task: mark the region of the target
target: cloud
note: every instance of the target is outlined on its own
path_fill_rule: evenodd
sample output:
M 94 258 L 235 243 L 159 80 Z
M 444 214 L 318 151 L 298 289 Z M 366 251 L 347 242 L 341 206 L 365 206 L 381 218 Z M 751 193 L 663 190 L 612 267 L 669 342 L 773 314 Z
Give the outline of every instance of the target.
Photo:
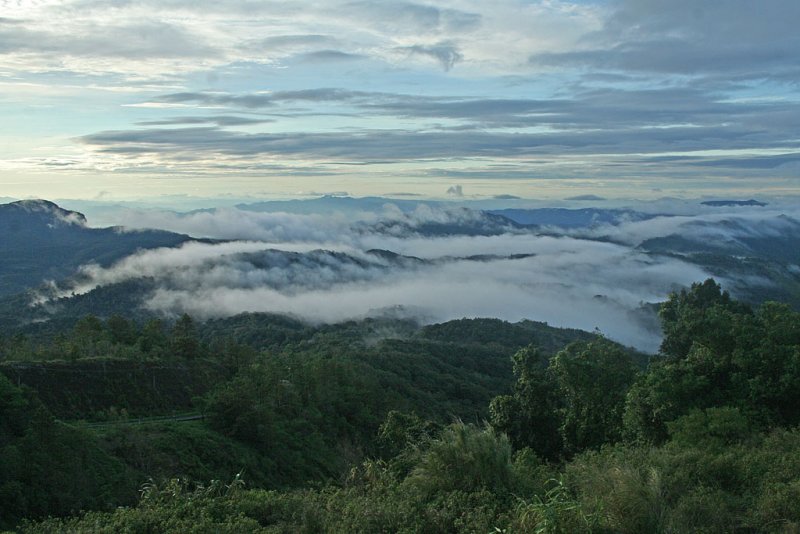
M 188 243 L 176 248 L 139 252 L 108 268 L 86 265 L 67 294 L 132 279 L 147 278 L 154 286 L 142 304 L 150 310 L 168 314 L 188 312 L 203 318 L 230 315 L 247 311 L 289 313 L 313 322 L 331 322 L 368 316 L 399 306 L 429 322 L 466 317 L 492 316 L 514 321 L 524 318 L 546 321 L 553 325 L 600 330 L 613 339 L 647 350 L 656 350 L 660 338 L 649 315 L 641 309 L 643 303 L 662 301 L 669 292 L 710 276 L 704 269 L 676 258 L 647 253 L 637 246 L 648 239 L 676 234 L 689 239 L 718 242 L 749 239 L 794 232 L 798 222 L 781 215 L 784 211 L 695 207 L 701 214 L 623 221 L 615 225 L 544 235 L 511 227 L 498 232 L 470 235 L 486 215 L 472 210 L 421 205 L 407 212 L 388 204 L 380 211 L 363 212 L 355 218 L 335 213 L 325 215 L 249 212 L 231 208 L 185 214 L 151 211 L 130 211 L 119 221 L 171 229 L 195 235 L 239 240 L 225 243 Z M 462 235 L 428 233 L 434 227 L 464 230 Z M 727 287 L 735 287 L 738 281 L 721 279 Z
M 201 105 L 226 106 L 248 108 L 270 107 L 283 102 L 293 103 L 298 102 L 334 102 L 373 105 L 382 101 L 415 101 L 421 98 L 408 95 L 390 93 L 357 91 L 339 88 L 321 87 L 322 88 L 237 94 L 222 92 L 186 92 L 166 94 L 155 98 L 152 102 L 177 104 L 194 103 Z
M 701 212 L 689 215 L 659 216 L 639 221 L 625 221 L 616 225 L 602 225 L 588 230 L 580 229 L 569 233 L 576 237 L 607 239 L 632 246 L 638 246 L 650 239 L 669 236 L 677 236 L 690 241 L 723 246 L 727 243 L 741 243 L 741 239 L 763 238 L 795 233 L 800 227 L 800 211 L 796 206 L 789 208 L 753 207 L 736 207 L 720 208 L 700 206 L 694 209 Z
M 396 197 L 406 197 L 413 198 L 421 197 L 425 196 L 418 193 L 406 192 L 390 192 L 385 195 L 385 196 L 389 198 Z
M 453 185 L 455 186 L 450 186 L 447 190 L 447 194 L 451 196 L 458 197 L 463 197 L 463 189 L 461 185 Z
M 393 181 L 387 189 L 402 190 L 409 177 L 435 182 L 427 191 L 446 187 L 442 178 L 500 180 L 596 180 L 676 191 L 731 187 L 791 187 L 797 160 L 800 113 L 797 103 L 799 37 L 792 27 L 800 9 L 794 0 L 696 2 L 648 0 L 445 2 L 326 0 L 312 3 L 236 0 L 200 3 L 183 0 L 55 0 L 46 2 L 5 2 L 0 23 L 0 79 L 7 104 L 3 115 L 16 131 L 30 131 L 32 111 L 46 105 L 66 131 L 57 142 L 69 156 L 46 154 L 32 134 L 26 134 L 20 156 L 2 163 L 4 168 L 33 173 L 61 166 L 60 179 L 71 179 L 76 171 L 97 180 L 110 171 L 156 178 L 235 175 L 253 191 L 254 176 L 282 176 L 278 168 L 299 167 L 291 176 L 332 175 Z M 218 118 L 196 110 L 182 119 L 173 115 L 194 108 L 218 108 Z M 86 121 L 88 106 L 109 119 Z M 266 120 L 275 121 L 259 132 L 257 125 Z M 257 110 L 269 118 L 249 116 Z M 361 169 L 343 165 L 369 164 Z
M 682 161 L 691 165 L 717 167 L 723 167 L 739 169 L 776 169 L 780 167 L 793 168 L 800 168 L 800 153 L 778 154 L 777 155 L 754 157 L 715 158 L 703 158 L 699 159 L 685 158 Z
M 515 133 L 475 130 L 459 131 L 373 130 L 360 130 L 331 133 L 324 132 L 246 133 L 229 131 L 214 127 L 199 127 L 105 131 L 81 137 L 82 142 L 104 152 L 121 154 L 157 153 L 176 160 L 201 159 L 212 153 L 246 157 L 268 154 L 291 159 L 299 156 L 325 160 L 388 161 L 434 158 L 463 158 L 480 157 L 513 158 L 538 156 L 561 159 L 570 154 L 602 155 L 607 159 L 614 155 L 631 157 L 608 163 L 639 164 L 642 154 L 674 153 L 707 150 L 750 150 L 753 142 L 752 130 L 734 125 L 724 129 L 687 126 L 641 130 L 637 128 L 623 128 L 612 131 L 589 129 L 555 131 L 544 133 Z M 774 139 L 772 143 L 778 145 L 789 142 Z M 681 160 L 672 160 L 678 166 Z
M 268 133 L 228 131 L 232 123 L 208 122 L 218 127 L 127 130 L 98 132 L 81 138 L 98 160 L 97 166 L 143 172 L 146 160 L 168 168 L 212 172 L 222 168 L 246 172 L 263 167 L 264 157 L 282 165 L 303 160 L 317 164 L 317 171 L 350 174 L 333 165 L 416 162 L 430 179 L 549 179 L 602 178 L 616 181 L 633 180 L 657 183 L 694 180 L 692 187 L 699 187 L 698 176 L 717 179 L 716 185 L 735 177 L 767 182 L 784 179 L 798 163 L 796 133 L 800 127 L 800 111 L 791 99 L 726 98 L 706 88 L 668 84 L 657 86 L 619 86 L 576 84 L 565 94 L 544 98 L 486 98 L 451 95 L 421 95 L 331 87 L 233 93 L 222 91 L 189 91 L 165 94 L 149 99 L 150 104 L 226 108 L 225 115 L 262 111 L 278 122 Z M 308 116 L 335 116 L 349 125 L 334 132 L 309 126 Z M 149 121 L 144 126 L 180 126 Z M 185 125 L 207 126 L 198 120 Z
M 301 103 L 325 105 L 320 114 L 347 114 L 353 118 L 382 116 L 420 121 L 444 121 L 445 127 L 433 128 L 419 124 L 374 135 L 372 131 L 353 129 L 337 135 L 351 151 L 354 159 L 412 159 L 479 156 L 504 157 L 540 155 L 555 159 L 569 152 L 601 155 L 607 159 L 613 154 L 630 154 L 628 160 L 607 161 L 616 166 L 643 167 L 657 162 L 667 173 L 673 165 L 691 173 L 693 167 L 734 167 L 742 171 L 749 169 L 775 169 L 786 163 L 793 164 L 792 154 L 755 161 L 744 152 L 730 158 L 690 153 L 711 150 L 753 150 L 784 147 L 786 153 L 797 149 L 793 134 L 800 126 L 800 113 L 790 101 L 742 101 L 721 100 L 699 89 L 673 88 L 650 89 L 595 88 L 583 90 L 570 99 L 479 99 L 450 96 L 426 97 L 396 93 L 356 91 L 332 88 L 236 94 L 213 92 L 190 92 L 166 94 L 154 99 L 155 103 L 178 104 L 272 110 L 285 118 L 294 112 L 286 107 Z M 318 157 L 337 157 L 336 136 L 307 131 L 282 136 L 287 145 L 302 140 L 312 145 L 317 139 L 328 138 Z M 262 144 L 254 137 L 231 138 L 227 133 L 208 131 L 207 135 L 225 144 L 239 144 L 244 154 L 252 144 Z M 355 154 L 367 144 L 381 155 Z M 106 131 L 83 138 L 94 142 L 104 140 Z M 175 150 L 180 150 L 181 136 L 172 131 Z M 678 154 L 664 160 L 660 153 Z M 641 159 L 647 153 L 654 154 L 653 158 Z M 388 150 L 377 150 L 383 142 Z M 317 149 L 309 146 L 309 156 Z M 158 138 L 158 132 L 145 132 Z M 296 151 L 289 147 L 286 154 Z
M 365 59 L 365 56 L 359 54 L 349 53 L 338 50 L 328 49 L 305 53 L 299 56 L 300 61 L 312 63 L 348 62 Z
M 15 27 L 19 32 L 2 36 L 8 48 L 0 48 L 0 53 L 25 54 L 24 65 L 37 67 L 64 65 L 64 58 L 70 58 L 68 69 L 78 75 L 88 73 L 119 73 L 156 79 L 165 76 L 158 68 L 173 67 L 172 72 L 202 72 L 210 67 L 221 69 L 250 63 L 276 65 L 295 55 L 323 50 L 335 50 L 347 57 L 364 55 L 390 66 L 407 63 L 411 54 L 397 54 L 398 48 L 417 47 L 418 52 L 451 66 L 462 53 L 453 47 L 447 50 L 441 44 L 472 38 L 468 45 L 489 54 L 494 65 L 517 68 L 525 53 L 525 44 L 536 43 L 524 32 L 549 27 L 558 19 L 564 25 L 569 19 L 583 27 L 590 17 L 576 8 L 568 10 L 558 6 L 542 5 L 533 9 L 521 0 L 501 0 L 502 8 L 457 2 L 447 7 L 415 2 L 328 0 L 307 5 L 273 1 L 221 0 L 200 5 L 186 0 L 139 0 L 102 2 L 95 0 L 57 0 L 50 2 L 11 2 L 3 5 L 3 27 Z M 494 29 L 515 15 L 528 25 L 507 32 L 519 39 L 500 34 Z M 99 57 L 148 58 L 155 69 L 142 62 L 92 63 L 90 59 Z M 513 59 L 509 58 L 509 42 L 519 43 L 514 46 Z M 20 67 L 16 56 L 7 63 Z M 494 54 L 505 43 L 504 54 Z M 126 21 L 136 21 L 128 31 Z M 150 32 L 161 27 L 161 33 Z M 194 62 L 181 61 L 192 57 Z
M 613 2 L 529 2 L 522 0 L 500 0 L 490 3 L 458 1 L 446 4 L 399 1 L 327 1 L 310 4 L 270 1 L 224 0 L 200 5 L 186 0 L 148 0 L 101 2 L 96 0 L 7 3 L 2 26 L 27 32 L 5 35 L 6 51 L 38 54 L 34 63 L 53 64 L 46 55 L 94 58 L 101 57 L 198 58 L 195 64 L 170 63 L 183 69 L 202 71 L 206 68 L 265 62 L 269 64 L 297 54 L 331 49 L 346 54 L 363 54 L 391 65 L 407 63 L 410 56 L 423 55 L 450 69 L 459 60 L 477 70 L 494 74 L 535 75 L 539 66 L 584 69 L 592 76 L 609 76 L 612 72 L 728 76 L 727 82 L 768 78 L 791 83 L 799 72 L 793 51 L 799 47 L 792 22 L 798 18 L 798 8 L 794 0 L 768 0 L 765 7 L 740 0 L 722 0 L 711 3 L 621 0 Z M 87 61 L 70 63 L 75 72 L 103 71 L 151 74 L 140 64 L 91 64 Z M 137 21 L 128 27 L 123 21 Z
M 228 105 L 245 108 L 260 108 L 274 105 L 274 100 L 270 95 L 261 93 L 255 94 L 233 95 L 214 93 L 184 92 L 167 94 L 163 95 L 153 100 L 154 103 L 163 104 L 183 104 L 189 102 L 195 102 L 204 105 Z
M 455 44 L 445 42 L 432 45 L 416 45 L 400 48 L 412 55 L 425 56 L 433 59 L 438 62 L 445 71 L 448 71 L 454 67 L 456 63 L 462 61 L 464 57 Z
M 690 277 L 702 273 L 695 269 L 670 271 L 675 265 L 648 270 L 647 265 L 631 260 L 620 265 L 619 275 L 631 275 L 623 281 L 627 291 L 611 291 L 609 287 L 591 283 L 605 274 L 594 265 L 578 272 L 568 281 L 561 274 L 555 282 L 553 269 L 559 269 L 545 258 L 540 261 L 532 258 L 523 260 L 502 260 L 486 262 L 455 261 L 431 268 L 387 273 L 383 279 L 346 281 L 329 288 L 288 293 L 269 287 L 224 287 L 207 281 L 208 276 L 200 275 L 189 286 L 160 288 L 148 299 L 149 309 L 174 312 L 185 310 L 200 316 L 228 315 L 246 310 L 289 313 L 315 321 L 333 322 L 378 313 L 383 309 L 403 306 L 434 321 L 464 317 L 489 316 L 515 321 L 524 318 L 543 319 L 554 325 L 572 326 L 592 330 L 597 327 L 615 339 L 647 349 L 656 349 L 658 338 L 634 317 L 642 297 L 654 297 L 673 286 L 658 286 L 665 278 Z M 651 278 L 644 287 L 636 273 L 660 277 L 657 283 Z
M 154 57 L 167 58 L 199 58 L 214 57 L 218 52 L 206 43 L 202 37 L 170 23 L 154 20 L 147 20 L 128 24 L 118 24 L 98 25 L 91 23 L 72 25 L 72 31 L 68 33 L 57 31 L 34 29 L 29 28 L 24 25 L 0 26 L 0 53 L 18 52 L 48 54 L 55 53 L 68 56 L 101 57 L 142 60 Z
M 565 198 L 565 200 L 580 201 L 603 201 L 607 199 L 596 195 L 590 194 L 586 194 L 584 195 L 578 195 L 570 197 Z
M 265 49 L 270 50 L 278 50 L 304 48 L 336 45 L 338 41 L 334 38 L 330 36 L 317 34 L 290 34 L 288 35 L 279 35 L 262 39 L 258 44 Z
M 332 245 L 371 249 L 381 247 L 379 242 L 363 245 L 373 235 L 380 235 L 382 240 L 392 236 L 399 239 L 420 234 L 437 234 L 496 235 L 515 231 L 516 227 L 512 222 L 463 207 L 421 203 L 410 200 L 366 199 L 360 200 L 344 197 L 341 202 L 331 202 L 332 198 L 321 198 L 311 209 L 304 206 L 304 201 L 242 205 L 238 208 L 221 208 L 183 213 L 160 210 L 146 210 L 116 207 L 113 211 L 99 214 L 105 224 L 117 225 L 130 229 L 143 229 L 156 228 L 189 235 L 198 238 L 257 240 L 263 242 L 277 244 L 315 244 L 320 247 Z
M 366 203 L 338 202 L 352 208 L 346 213 L 309 214 L 247 211 L 231 208 L 185 213 L 133 210 L 117 211 L 117 223 L 162 228 L 198 236 L 235 240 L 223 243 L 187 243 L 178 248 L 138 252 L 108 268 L 86 265 L 65 295 L 132 279 L 148 278 L 154 289 L 144 296 L 143 306 L 155 312 L 170 314 L 188 312 L 201 318 L 231 315 L 247 311 L 289 313 L 313 322 L 332 322 L 378 314 L 398 306 L 428 322 L 464 317 L 497 317 L 514 321 L 524 318 L 546 321 L 553 325 L 600 330 L 613 339 L 647 350 L 656 350 L 660 335 L 642 304 L 662 301 L 669 292 L 711 276 L 705 269 L 677 258 L 648 252 L 641 245 L 652 239 L 673 236 L 692 242 L 745 251 L 767 238 L 798 235 L 800 212 L 792 202 L 759 208 L 739 207 L 712 208 L 693 202 L 664 198 L 649 207 L 656 213 L 673 210 L 687 215 L 661 215 L 642 220 L 633 217 L 610 224 L 570 230 L 550 228 L 546 235 L 510 225 L 491 225 L 487 214 L 469 209 L 424 203 L 401 209 L 388 201 L 381 206 L 370 199 Z M 729 289 L 768 283 L 760 278 L 717 278 Z
M 237 116 L 216 115 L 214 116 L 184 116 L 172 117 L 156 120 L 142 121 L 137 123 L 138 125 L 149 126 L 169 126 L 193 124 L 214 124 L 221 127 L 228 126 L 238 126 L 260 124 L 274 122 L 274 119 L 241 117 Z
M 582 50 L 537 54 L 532 56 L 531 62 L 554 65 L 576 65 L 600 69 L 713 77 L 722 75 L 753 80 L 791 75 L 796 76 L 800 71 L 794 52 L 800 45 L 794 22 L 800 17 L 800 6 L 792 0 L 770 0 L 763 5 L 737 0 L 723 0 L 701 4 L 687 0 L 664 2 L 656 0 L 622 0 L 616 4 L 616 10 L 606 19 L 603 30 L 587 36 Z
M 343 215 L 332 214 L 323 216 L 311 214 L 265 213 L 228 208 L 219 208 L 212 211 L 199 211 L 182 214 L 170 211 L 153 210 L 119 209 L 113 215 L 113 224 L 133 229 L 157 228 L 190 235 L 194 237 L 237 240 L 255 240 L 265 243 L 310 243 L 329 244 L 336 241 L 338 236 L 348 236 L 350 226 L 360 218 L 353 214 Z M 360 220 L 374 220 L 374 216 L 364 213 Z
M 453 9 L 444 9 L 429 5 L 399 1 L 375 1 L 370 0 L 349 3 L 342 7 L 347 15 L 366 21 L 371 27 L 401 35 L 440 34 L 446 32 L 465 32 L 476 29 L 480 25 L 481 19 L 480 14 Z
M 641 302 L 661 299 L 668 290 L 706 275 L 701 269 L 670 259 L 654 260 L 620 245 L 587 242 L 568 238 L 499 236 L 483 238 L 418 239 L 407 246 L 420 251 L 419 243 L 432 254 L 428 263 L 398 261 L 354 250 L 336 252 L 316 249 L 305 251 L 256 243 L 230 243 L 222 245 L 189 244 L 177 249 L 141 252 L 106 270 L 92 265 L 83 269 L 84 285 L 72 289 L 80 293 L 92 287 L 145 276 L 155 281 L 157 288 L 144 303 L 151 310 L 172 313 L 187 311 L 200 317 L 224 316 L 252 310 L 294 314 L 312 321 L 337 321 L 366 316 L 381 309 L 397 306 L 408 307 L 435 321 L 468 316 L 490 316 L 513 320 L 531 318 L 591 330 L 596 326 L 616 339 L 648 349 L 656 348 L 657 336 L 634 318 Z M 512 252 L 534 256 L 483 261 L 457 258 L 460 251 L 474 255 Z

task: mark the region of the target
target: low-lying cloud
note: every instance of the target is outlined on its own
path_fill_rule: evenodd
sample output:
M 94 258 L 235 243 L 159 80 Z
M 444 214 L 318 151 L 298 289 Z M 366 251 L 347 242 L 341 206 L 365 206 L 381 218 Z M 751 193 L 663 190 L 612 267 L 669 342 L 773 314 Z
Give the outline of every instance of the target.
M 401 310 L 429 322 L 465 317 L 496 317 L 512 321 L 528 318 L 560 326 L 599 330 L 614 340 L 649 351 L 656 351 L 661 335 L 646 304 L 663 301 L 670 292 L 711 276 L 705 269 L 675 256 L 654 254 L 641 246 L 649 239 L 677 235 L 688 240 L 743 243 L 796 230 L 799 222 L 782 211 L 761 208 L 712 211 L 692 216 L 659 216 L 644 220 L 622 219 L 615 223 L 580 229 L 525 228 L 478 211 L 422 204 L 412 211 L 387 204 L 381 210 L 320 215 L 248 211 L 231 208 L 182 214 L 155 211 L 121 212 L 123 221 L 180 231 L 195 236 L 233 240 L 224 242 L 190 242 L 176 248 L 141 251 L 107 268 L 86 264 L 64 295 L 89 292 L 97 287 L 137 279 L 148 279 L 155 288 L 143 297 L 142 306 L 150 311 L 171 315 L 187 312 L 202 319 L 248 312 L 288 313 L 313 322 L 334 322 Z M 738 281 L 717 277 L 725 286 L 735 287 Z

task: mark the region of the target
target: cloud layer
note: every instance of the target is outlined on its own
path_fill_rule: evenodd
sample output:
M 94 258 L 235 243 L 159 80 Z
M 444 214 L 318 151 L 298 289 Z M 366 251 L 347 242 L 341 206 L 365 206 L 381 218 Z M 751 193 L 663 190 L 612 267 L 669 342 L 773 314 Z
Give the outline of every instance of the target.
M 796 192 L 800 150 L 796 133 L 800 127 L 798 39 L 793 27 L 800 8 L 794 0 L 767 0 L 758 4 L 735 0 L 706 3 L 625 0 L 553 1 L 503 0 L 489 3 L 470 0 L 415 2 L 331 0 L 309 3 L 222 0 L 212 3 L 181 0 L 50 0 L 42 2 L 4 0 L 0 22 L 0 111 L 10 126 L 7 142 L 13 149 L 0 165 L 17 173 L 57 172 L 64 178 L 107 180 L 108 173 L 134 180 L 143 175 L 157 186 L 165 180 L 194 178 L 193 187 L 224 192 L 222 181 L 234 176 L 238 194 L 280 187 L 316 190 L 321 179 L 337 180 L 344 189 L 375 187 L 385 192 L 403 190 L 408 183 L 433 183 L 444 192 L 458 180 L 482 181 L 486 197 L 499 193 L 491 183 L 515 184 L 514 193 L 536 194 L 538 181 L 553 180 L 562 188 L 583 184 L 571 196 L 600 193 L 614 183 L 619 191 L 671 190 L 676 193 L 734 190 Z
M 152 211 L 135 213 L 131 218 L 144 226 L 158 226 L 199 236 L 240 240 L 222 243 L 190 243 L 178 248 L 137 253 L 106 269 L 93 265 L 85 266 L 75 284 L 64 293 L 91 291 L 95 287 L 138 278 L 150 279 L 157 288 L 144 299 L 145 308 L 170 315 L 186 311 L 201 318 L 230 315 L 252 310 L 291 314 L 316 322 L 333 322 L 403 309 L 404 313 L 430 321 L 487 316 L 515 321 L 526 318 L 590 330 L 597 328 L 613 339 L 647 350 L 656 350 L 660 338 L 652 316 L 641 306 L 663 300 L 669 292 L 710 276 L 706 270 L 677 258 L 648 253 L 638 246 L 652 238 L 678 234 L 689 239 L 723 242 L 791 232 L 798 222 L 763 208 L 731 210 L 692 216 L 658 216 L 644 220 L 620 219 L 616 224 L 564 229 L 553 227 L 526 229 L 510 225 L 498 227 L 487 215 L 470 210 L 424 206 L 404 212 L 388 204 L 382 211 L 363 211 L 360 216 L 271 213 L 225 209 L 184 214 Z M 721 280 L 729 287 L 736 287 L 737 280 Z M 447 236 L 436 233 L 447 228 Z
M 403 313 L 429 322 L 465 317 L 497 317 L 513 321 L 528 318 L 560 326 L 599 330 L 617 341 L 655 352 L 661 337 L 653 314 L 644 305 L 663 301 L 669 293 L 713 275 L 709 271 L 680 257 L 690 250 L 714 250 L 731 258 L 753 255 L 796 278 L 800 268 L 800 255 L 789 250 L 761 250 L 779 243 L 790 244 L 800 230 L 800 211 L 795 207 L 710 207 L 696 204 L 691 215 L 686 204 L 664 200 L 651 207 L 658 213 L 623 210 L 610 211 L 593 223 L 575 211 L 577 224 L 568 223 L 566 210 L 541 209 L 535 219 L 553 218 L 553 224 L 527 228 L 485 212 L 438 204 L 381 204 L 375 199 L 323 199 L 316 201 L 278 203 L 184 213 L 116 209 L 117 223 L 174 230 L 198 237 L 232 240 L 219 243 L 189 242 L 178 248 L 142 251 L 106 268 L 88 264 L 64 291 L 63 296 L 133 279 L 148 279 L 156 289 L 144 296 L 144 308 L 169 315 L 186 312 L 204 318 L 258 311 L 291 314 L 313 322 L 334 322 L 384 313 Z M 775 285 L 759 274 L 731 269 L 713 276 L 732 292 Z M 317 214 L 254 210 L 283 206 L 301 212 L 326 202 L 350 208 Z M 654 240 L 665 238 L 695 244 L 693 249 L 653 246 Z M 669 215 L 669 207 L 686 215 Z
M 550 324 L 600 330 L 617 340 L 653 351 L 657 343 L 657 334 L 636 314 L 642 303 L 660 300 L 670 290 L 706 276 L 702 270 L 673 259 L 654 259 L 621 246 L 564 238 L 505 238 L 434 239 L 417 248 L 437 251 L 426 262 L 383 257 L 358 251 L 336 252 L 318 249 L 301 252 L 255 243 L 235 243 L 223 245 L 190 244 L 174 250 L 158 250 L 137 254 L 106 270 L 92 265 L 83 269 L 84 283 L 69 291 L 82 292 L 101 285 L 143 277 L 153 279 L 159 288 L 145 299 L 145 308 L 171 314 L 185 311 L 202 318 L 231 315 L 247 311 L 263 311 L 292 314 L 313 321 L 333 322 L 361 317 L 400 307 L 426 320 L 437 321 L 463 317 L 498 317 L 514 321 L 526 318 L 547 320 Z M 502 251 L 514 251 L 519 257 L 497 255 Z M 464 251 L 481 258 L 456 256 Z

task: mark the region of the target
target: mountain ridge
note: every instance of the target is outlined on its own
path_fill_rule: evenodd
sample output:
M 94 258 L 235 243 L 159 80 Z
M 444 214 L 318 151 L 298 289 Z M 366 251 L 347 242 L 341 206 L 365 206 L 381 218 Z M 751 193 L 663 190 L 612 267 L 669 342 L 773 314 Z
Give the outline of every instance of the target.
M 174 246 L 192 240 L 191 236 L 159 230 L 129 230 L 119 226 L 103 228 L 92 228 L 82 213 L 65 209 L 50 201 L 39 199 L 18 201 L 0 205 L 0 247 L 4 252 L 0 258 L 0 295 L 11 295 L 39 285 L 48 280 L 57 281 L 73 274 L 80 265 L 94 263 L 106 266 L 138 250 Z

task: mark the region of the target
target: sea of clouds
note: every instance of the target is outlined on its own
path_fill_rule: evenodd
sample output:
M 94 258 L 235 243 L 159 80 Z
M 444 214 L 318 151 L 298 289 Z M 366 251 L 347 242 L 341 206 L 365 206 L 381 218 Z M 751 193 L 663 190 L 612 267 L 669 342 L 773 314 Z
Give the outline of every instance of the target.
M 675 256 L 649 254 L 638 246 L 646 240 L 671 234 L 702 241 L 727 242 L 787 231 L 786 211 L 755 208 L 682 215 L 655 214 L 644 220 L 621 219 L 615 223 L 576 229 L 525 228 L 492 220 L 480 211 L 456 207 L 421 205 L 413 210 L 401 210 L 389 203 L 379 211 L 318 214 L 255 211 L 233 207 L 184 213 L 156 210 L 119 210 L 117 221 L 133 232 L 137 228 L 160 228 L 214 241 L 188 242 L 178 247 L 140 251 L 107 268 L 85 264 L 64 294 L 88 292 L 97 287 L 147 277 L 157 288 L 144 297 L 144 308 L 169 315 L 187 312 L 201 319 L 249 312 L 287 313 L 314 322 L 334 322 L 390 312 L 413 316 L 427 323 L 465 317 L 495 317 L 511 321 L 533 319 L 560 326 L 599 331 L 613 339 L 646 351 L 656 351 L 661 337 L 650 303 L 662 302 L 669 293 L 711 276 L 705 269 Z

